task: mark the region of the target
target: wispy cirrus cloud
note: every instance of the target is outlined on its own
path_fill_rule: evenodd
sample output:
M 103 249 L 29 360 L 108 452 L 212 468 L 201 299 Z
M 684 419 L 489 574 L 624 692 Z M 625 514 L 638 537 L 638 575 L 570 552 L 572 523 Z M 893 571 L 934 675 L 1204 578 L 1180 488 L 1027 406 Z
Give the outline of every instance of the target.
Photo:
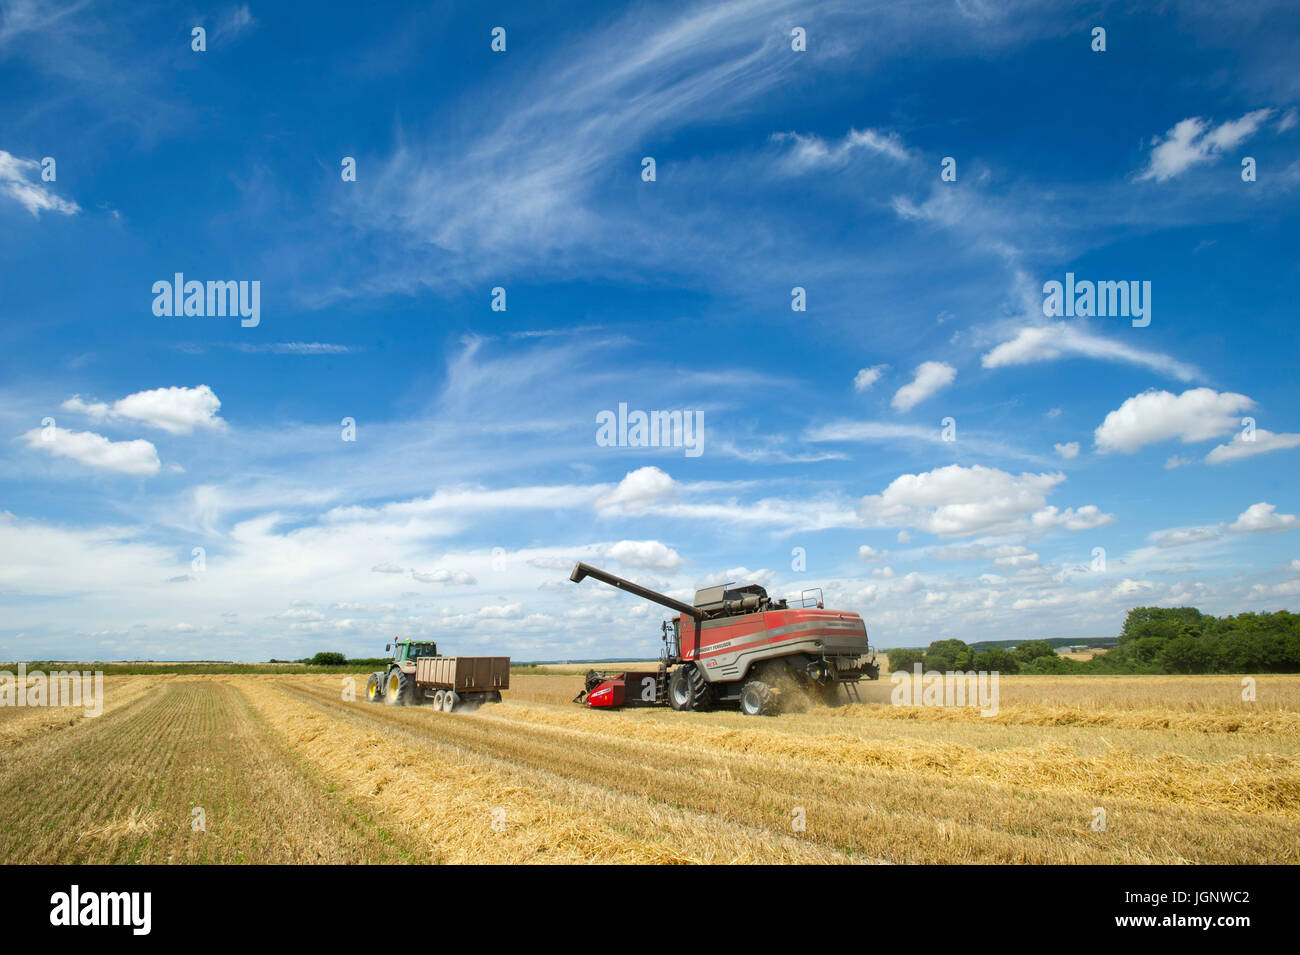
M 1103 336 L 1081 324 L 1059 323 L 1051 325 L 1036 325 L 1022 328 L 1011 338 L 999 344 L 981 356 L 981 366 L 990 369 L 1077 357 L 1120 362 L 1148 368 L 1181 381 L 1190 381 L 1205 377 L 1198 369 L 1173 357 Z
M 1216 126 L 1199 117 L 1190 117 L 1177 123 L 1162 136 L 1153 137 L 1148 165 L 1136 177 L 1138 181 L 1152 180 L 1162 182 L 1178 177 L 1192 167 L 1213 161 L 1254 135 L 1276 111 L 1271 108 L 1261 108 L 1247 113 L 1235 120 L 1228 120 Z
M 82 211 L 76 202 L 60 198 L 41 178 L 41 161 L 16 157 L 4 150 L 0 150 L 0 195 L 20 203 L 34 218 L 39 219 L 41 212 L 53 212 L 65 215 L 74 215 Z

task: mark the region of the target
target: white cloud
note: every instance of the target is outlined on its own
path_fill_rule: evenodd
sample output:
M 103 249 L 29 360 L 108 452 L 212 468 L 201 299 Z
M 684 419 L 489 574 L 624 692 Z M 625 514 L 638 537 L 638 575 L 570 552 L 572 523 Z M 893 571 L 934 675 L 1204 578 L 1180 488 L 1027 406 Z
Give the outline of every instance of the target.
M 1205 461 L 1210 464 L 1218 464 L 1241 459 L 1258 454 L 1300 446 L 1300 434 L 1278 434 L 1259 428 L 1254 431 L 1252 440 L 1247 440 L 1244 432 L 1237 432 L 1228 444 L 1217 446 L 1206 456 Z
M 916 368 L 912 382 L 899 388 L 893 397 L 891 404 L 896 410 L 907 411 L 948 385 L 956 378 L 956 370 L 950 365 L 937 361 L 926 361 Z
M 864 497 L 859 508 L 862 519 L 873 526 L 912 526 L 943 537 L 956 537 L 979 533 L 997 533 L 1063 527 L 1073 530 L 1098 526 L 1115 519 L 1092 505 L 1063 511 L 1046 504 L 1046 498 L 1066 477 L 1061 473 L 1016 475 L 979 465 L 968 467 L 951 465 L 920 474 L 904 474 L 894 480 L 881 494 Z
M 1064 459 L 1072 459 L 1078 456 L 1080 448 L 1078 442 L 1070 442 L 1066 443 L 1060 443 L 1054 444 L 1054 448 L 1059 455 Z
M 837 142 L 829 143 L 818 135 L 804 135 L 792 132 L 776 134 L 772 137 L 774 141 L 792 144 L 782 160 L 782 165 L 787 172 L 797 174 L 844 165 L 850 160 L 855 152 L 863 151 L 888 157 L 897 161 L 906 161 L 909 155 L 900 137 L 895 133 L 881 133 L 871 129 L 859 130 L 853 129 Z
M 646 466 L 628 473 L 620 482 L 616 488 L 596 501 L 596 508 L 602 511 L 624 509 L 636 511 L 657 502 L 674 492 L 675 484 L 671 476 L 655 466 Z
M 1228 529 L 1240 533 L 1269 533 L 1297 529 L 1297 516 L 1293 514 L 1277 514 L 1275 505 L 1265 502 L 1259 502 L 1247 508 Z
M 995 368 L 1055 360 L 1065 357 L 1080 357 L 1121 362 L 1146 367 L 1182 381 L 1190 381 L 1202 376 L 1196 368 L 1162 354 L 1141 349 L 1094 334 L 1078 322 L 1024 327 L 1011 339 L 996 346 L 980 358 L 983 368 Z
M 1157 182 L 1162 182 L 1180 175 L 1191 167 L 1214 159 L 1252 136 L 1273 113 L 1273 109 L 1265 108 L 1252 111 L 1235 120 L 1228 120 L 1215 128 L 1199 117 L 1185 118 L 1169 130 L 1163 138 L 1153 137 L 1149 164 L 1137 177 L 1138 181 L 1153 179 Z
M 1148 536 L 1150 541 L 1158 547 L 1163 548 L 1179 547 L 1218 539 L 1222 537 L 1222 526 L 1207 525 L 1197 527 L 1179 528 L 1156 532 Z
M 861 545 L 858 550 L 857 555 L 857 560 L 864 562 L 877 562 L 882 561 L 888 557 L 888 552 L 881 552 L 868 545 Z
M 28 447 L 45 450 L 52 454 L 70 458 L 88 466 L 137 475 L 154 475 L 160 470 L 160 463 L 155 446 L 147 440 L 140 439 L 116 442 L 93 432 L 80 432 L 63 429 L 32 429 L 23 435 Z
M 462 570 L 452 571 L 444 567 L 431 572 L 419 572 L 412 570 L 411 575 L 414 580 L 421 583 L 439 583 L 463 586 L 470 586 L 477 583 L 476 578 L 471 574 Z
M 1116 585 L 1112 593 L 1114 597 L 1131 597 L 1140 594 L 1152 593 L 1156 586 L 1150 581 L 1135 580 L 1127 578 Z
M 626 567 L 633 568 L 661 570 L 670 572 L 678 569 L 685 563 L 680 555 L 673 549 L 656 540 L 623 540 L 610 546 L 605 552 L 605 556 L 618 562 Z
M 864 392 L 870 389 L 882 376 L 888 365 L 877 365 L 860 369 L 854 377 L 854 389 L 858 392 Z
M 1208 388 L 1197 388 L 1175 395 L 1166 391 L 1151 390 L 1128 399 L 1116 410 L 1109 413 L 1094 434 L 1096 445 L 1101 452 L 1117 451 L 1131 454 L 1146 445 L 1176 438 L 1185 443 L 1209 440 L 1226 434 L 1239 426 L 1241 412 L 1250 409 L 1256 402 L 1238 393 L 1220 393 Z
M 72 216 L 81 211 L 76 203 L 63 199 L 51 192 L 40 177 L 41 163 L 34 159 L 23 159 L 16 157 L 4 150 L 0 150 L 0 196 L 7 196 L 23 205 L 34 218 L 39 218 L 41 211 L 50 211 Z
M 226 428 L 226 422 L 215 414 L 222 404 L 208 385 L 200 385 L 194 388 L 168 387 L 134 393 L 116 401 L 111 405 L 104 402 L 86 402 L 77 394 L 61 404 L 63 409 L 88 416 L 95 420 L 128 419 L 137 421 L 172 434 L 189 434 L 196 428 L 219 430 Z

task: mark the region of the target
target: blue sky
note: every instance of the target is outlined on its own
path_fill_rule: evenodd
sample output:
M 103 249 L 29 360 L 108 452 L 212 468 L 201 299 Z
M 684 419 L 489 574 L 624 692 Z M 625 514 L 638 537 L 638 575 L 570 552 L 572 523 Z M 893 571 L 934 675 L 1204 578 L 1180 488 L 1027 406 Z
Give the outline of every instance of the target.
M 781 595 L 820 585 L 829 605 L 860 612 L 879 647 L 962 639 L 1113 635 L 1134 604 L 1194 605 L 1213 613 L 1294 608 L 1300 584 L 1296 303 L 1300 294 L 1300 74 L 1293 67 L 1300 17 L 1293 5 L 913 3 L 461 4 L 314 7 L 0 2 L 0 658 L 286 658 L 330 648 L 370 656 L 395 634 L 437 637 L 448 652 L 508 652 L 521 660 L 653 653 L 660 609 L 566 573 L 581 558 L 684 597 L 708 583 L 759 581 Z M 260 318 L 155 315 L 153 285 L 178 273 L 190 280 L 259 282 Z M 599 446 L 597 414 L 627 408 L 700 413 L 702 448 Z M 1044 316 L 1044 283 L 1150 282 L 1150 319 Z

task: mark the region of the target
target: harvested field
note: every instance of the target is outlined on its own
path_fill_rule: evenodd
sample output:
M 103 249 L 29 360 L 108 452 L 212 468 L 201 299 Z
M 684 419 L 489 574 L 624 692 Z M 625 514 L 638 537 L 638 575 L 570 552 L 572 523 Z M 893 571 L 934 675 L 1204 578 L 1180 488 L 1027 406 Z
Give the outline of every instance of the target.
M 863 703 L 751 719 L 736 712 L 677 713 L 665 708 L 596 712 L 569 703 L 582 681 L 572 673 L 516 673 L 504 704 L 448 715 L 424 707 L 392 708 L 347 698 L 338 675 L 243 675 L 128 677 L 107 680 L 104 716 L 92 719 L 57 710 L 0 711 L 0 733 L 11 757 L 0 772 L 0 857 L 6 861 L 491 862 L 1240 863 L 1295 862 L 1300 838 L 1300 676 L 1260 677 L 1256 703 L 1243 703 L 1235 677 L 1003 677 L 1000 712 L 890 706 L 888 680 L 865 689 Z M 191 826 L 196 807 L 206 810 L 206 831 Z

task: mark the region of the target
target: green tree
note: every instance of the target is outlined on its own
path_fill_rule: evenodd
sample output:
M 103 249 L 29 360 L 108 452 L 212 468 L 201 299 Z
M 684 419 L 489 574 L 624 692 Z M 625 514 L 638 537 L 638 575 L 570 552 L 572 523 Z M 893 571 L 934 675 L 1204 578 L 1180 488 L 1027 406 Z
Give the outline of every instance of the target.
M 346 658 L 344 654 L 340 652 L 318 652 L 310 660 L 310 665 L 323 666 L 339 666 L 346 664 Z
M 975 654 L 973 664 L 974 669 L 990 672 L 997 672 L 1003 674 L 1014 674 L 1019 672 L 1020 664 L 1013 653 L 1002 647 L 995 646 L 983 650 Z
M 1055 657 L 1056 653 L 1052 646 L 1044 640 L 1031 640 L 1019 644 L 1014 651 L 1015 658 L 1026 664 L 1041 657 Z
M 927 669 L 944 670 L 969 670 L 973 661 L 974 652 L 970 646 L 960 639 L 949 638 L 932 642 L 926 652 Z M 932 660 L 934 665 L 929 665 Z
M 911 671 L 915 663 L 921 662 L 925 652 L 918 648 L 899 648 L 887 651 L 890 672 Z

